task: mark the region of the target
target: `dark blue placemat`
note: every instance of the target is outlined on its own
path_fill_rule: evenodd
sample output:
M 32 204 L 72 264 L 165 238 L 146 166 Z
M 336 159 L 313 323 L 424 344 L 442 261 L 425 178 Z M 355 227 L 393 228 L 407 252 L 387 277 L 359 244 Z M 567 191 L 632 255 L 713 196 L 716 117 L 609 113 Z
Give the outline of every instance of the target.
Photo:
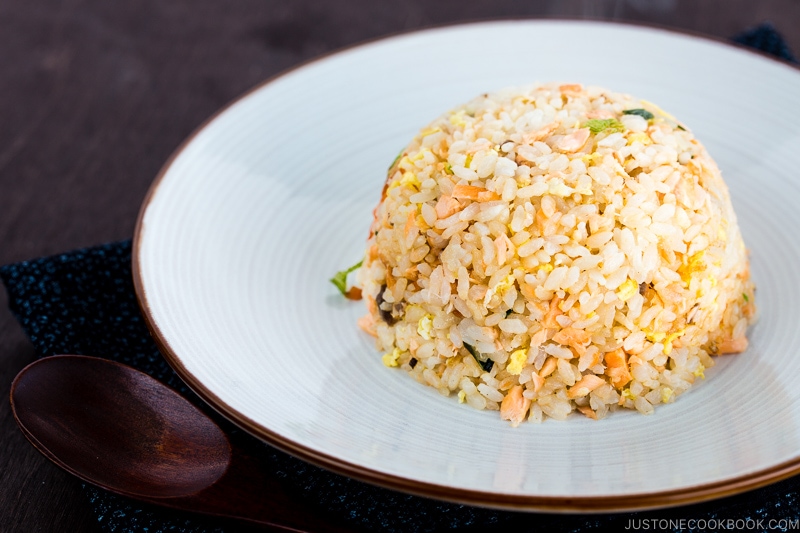
M 378 488 L 315 467 L 277 450 L 243 433 L 206 407 L 208 413 L 239 443 L 261 454 L 266 465 L 285 481 L 288 490 L 306 499 L 320 511 L 363 530 L 395 532 L 471 530 L 574 532 L 631 529 L 698 531 L 743 528 L 756 531 L 797 529 L 800 506 L 800 479 L 793 478 L 756 491 L 708 503 L 657 511 L 600 515 L 563 515 L 511 513 L 446 503 Z M 117 360 L 143 370 L 182 393 L 201 407 L 205 406 L 182 382 L 166 363 L 151 338 L 136 303 L 130 268 L 131 242 L 126 241 L 0 267 L 0 277 L 8 290 L 10 307 L 41 357 L 61 353 L 85 354 Z M 239 525 L 148 506 L 85 485 L 85 490 L 102 529 L 111 532 L 205 532 L 240 531 Z M 772 26 L 765 24 L 736 36 L 735 41 L 793 62 L 794 57 Z
M 743 45 L 791 62 L 797 63 L 797 60 L 782 37 L 770 22 L 766 22 L 758 26 L 747 30 L 737 35 L 732 39 L 735 43 Z

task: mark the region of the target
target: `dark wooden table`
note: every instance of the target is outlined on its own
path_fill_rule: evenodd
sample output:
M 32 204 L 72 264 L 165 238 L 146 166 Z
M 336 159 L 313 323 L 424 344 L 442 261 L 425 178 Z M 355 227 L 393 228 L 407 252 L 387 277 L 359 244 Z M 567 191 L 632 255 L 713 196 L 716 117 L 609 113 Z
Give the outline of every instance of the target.
M 0 265 L 131 237 L 139 206 L 154 176 L 175 147 L 215 110 L 257 83 L 300 62 L 332 50 L 392 33 L 459 21 L 513 17 L 610 19 L 661 25 L 724 38 L 770 20 L 796 54 L 800 52 L 800 0 L 398 0 L 392 3 L 369 0 L 316 1 L 312 0 L 149 0 L 110 2 L 99 0 L 3 0 L 0 4 Z M 0 289 L 0 532 L 98 531 L 98 527 L 77 481 L 46 461 L 26 442 L 14 423 L 8 400 L 9 385 L 16 373 L 35 358 L 32 347 L 7 309 L 5 292 Z

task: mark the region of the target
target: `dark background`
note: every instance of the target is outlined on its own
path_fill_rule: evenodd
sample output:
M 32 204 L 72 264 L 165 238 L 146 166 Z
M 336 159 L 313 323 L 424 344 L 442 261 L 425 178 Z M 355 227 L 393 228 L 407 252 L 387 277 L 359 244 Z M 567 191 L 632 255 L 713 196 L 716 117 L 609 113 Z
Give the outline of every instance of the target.
M 1 0 L 0 5 L 0 265 L 131 237 L 139 206 L 153 178 L 173 150 L 213 112 L 254 85 L 297 64 L 333 50 L 389 34 L 448 23 L 495 18 L 591 18 L 655 24 L 725 38 L 769 20 L 796 54 L 800 52 L 800 0 L 551 0 L 529 1 L 402 0 L 393 2 L 369 0 L 314 1 L 310 0 L 121 0 Z M 50 464 L 31 447 L 16 428 L 8 403 L 9 386 L 16 373 L 35 358 L 32 348 L 8 310 L 6 293 L 0 288 L 0 532 L 96 531 L 97 527 L 77 481 Z

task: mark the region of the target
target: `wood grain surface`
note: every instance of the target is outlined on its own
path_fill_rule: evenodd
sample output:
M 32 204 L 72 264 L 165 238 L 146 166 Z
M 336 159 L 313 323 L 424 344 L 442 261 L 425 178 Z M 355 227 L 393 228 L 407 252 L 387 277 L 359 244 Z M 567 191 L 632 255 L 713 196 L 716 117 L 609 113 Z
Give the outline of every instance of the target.
M 177 145 L 218 108 L 261 81 L 303 61 L 349 45 L 393 33 L 460 21 L 515 17 L 588 18 L 650 23 L 725 38 L 770 20 L 796 54 L 800 54 L 800 0 L 490 0 L 398 0 L 390 3 L 367 0 L 314 1 L 310 0 L 148 0 L 112 2 L 97 0 L 3 0 L 0 4 L 0 265 L 131 237 L 139 206 L 155 174 Z M 76 479 L 57 469 L 35 451 L 18 431 L 8 405 L 9 386 L 16 373 L 35 358 L 32 347 L 7 309 L 5 292 L 0 289 L 0 532 L 93 532 L 99 529 Z

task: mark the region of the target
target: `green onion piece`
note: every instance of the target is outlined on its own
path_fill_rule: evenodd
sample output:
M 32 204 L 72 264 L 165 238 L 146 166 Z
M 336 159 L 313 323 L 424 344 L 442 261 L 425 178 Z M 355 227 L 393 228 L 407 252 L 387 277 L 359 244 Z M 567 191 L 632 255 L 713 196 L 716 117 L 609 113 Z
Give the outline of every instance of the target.
M 612 118 L 613 119 L 592 119 L 587 121 L 582 127 L 588 127 L 592 133 L 597 134 L 604 131 L 609 130 L 613 132 L 621 132 L 625 129 L 622 123 L 617 120 Z
M 362 266 L 363 259 L 356 264 L 345 270 L 337 272 L 335 276 L 329 280 L 339 289 L 343 296 L 346 296 L 347 292 L 346 282 L 347 280 L 347 275 Z
M 749 298 L 747 294 L 745 293 L 742 294 L 744 300 L 749 303 Z
M 640 116 L 646 120 L 650 120 L 654 118 L 654 114 L 642 108 L 638 108 L 636 109 L 632 109 L 624 110 L 622 114 L 629 115 L 635 115 Z
M 404 149 L 400 151 L 389 167 L 388 170 L 390 170 L 395 167 L 395 166 L 404 154 L 405 148 Z
M 486 357 L 486 360 L 481 360 L 479 352 L 472 346 L 464 342 L 465 347 L 485 372 L 491 371 L 494 361 Z

